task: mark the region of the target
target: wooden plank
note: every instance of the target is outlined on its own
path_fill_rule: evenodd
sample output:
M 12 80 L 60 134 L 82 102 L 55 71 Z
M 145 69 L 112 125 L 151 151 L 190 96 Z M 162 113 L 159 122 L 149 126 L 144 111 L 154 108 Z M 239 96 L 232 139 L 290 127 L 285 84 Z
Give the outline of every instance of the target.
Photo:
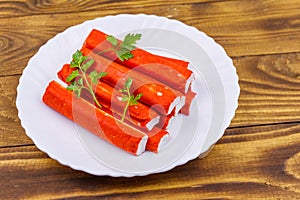
M 150 1 L 146 0 L 134 1 L 135 0 L 121 1 L 97 1 L 87 0 L 83 2 L 73 1 L 40 1 L 18 0 L 12 0 L 8 1 L 0 2 L 0 18 L 7 17 L 26 16 L 31 15 L 46 14 L 69 13 L 76 13 L 79 11 L 88 11 L 90 12 L 96 10 L 104 11 L 107 10 L 112 11 L 116 10 L 120 13 L 124 13 L 124 10 L 131 11 L 137 9 L 143 8 L 144 11 L 150 9 L 156 8 L 160 6 L 167 6 L 172 7 L 180 5 L 184 5 L 206 3 L 212 3 L 219 0 L 192 0 L 187 2 L 183 2 L 179 0 L 168 1 L 154 0 Z
M 275 56 L 271 55 L 263 56 L 246 57 L 234 59 L 234 64 L 237 68 L 237 72 L 240 78 L 239 83 L 241 87 L 241 94 L 239 100 L 239 107 L 235 118 L 232 123 L 233 126 L 238 126 L 275 123 L 300 121 L 300 67 L 299 69 L 300 61 L 300 54 L 286 54 Z
M 0 23 L 0 62 L 1 64 L 0 73 L 4 75 L 15 73 L 20 73 L 27 63 L 30 57 L 36 53 L 39 47 L 58 33 L 69 27 L 97 17 L 101 17 L 109 15 L 114 15 L 126 11 L 133 14 L 139 13 L 154 14 L 176 19 L 195 27 L 205 32 L 223 46 L 231 57 L 251 55 L 270 54 L 296 52 L 300 52 L 300 45 L 294 42 L 300 40 L 300 5 L 297 0 L 285 1 L 224 1 L 192 3 L 187 4 L 177 1 L 172 5 L 166 2 L 159 1 L 155 1 L 153 5 L 149 2 L 144 5 L 150 9 L 145 9 L 139 2 L 133 1 L 129 3 L 125 2 L 120 5 L 119 9 L 116 8 L 117 3 L 108 2 L 109 4 L 94 3 L 94 1 L 89 1 L 85 4 L 77 3 L 70 1 L 55 4 L 54 2 L 48 3 L 40 2 L 36 5 L 30 1 L 16 1 L 0 3 L 0 16 L 2 16 Z M 257 15 L 253 10 L 261 9 L 261 15 Z M 15 17 L 9 17 L 8 13 L 14 13 Z M 65 12 L 67 6 L 70 11 Z
M 300 91 L 300 45 L 300 7 L 299 0 L 252 0 L 248 1 L 238 0 L 194 0 L 186 2 L 177 0 L 173 1 L 148 0 L 134 1 L 40 1 L 20 0 L 0 1 L 0 154 L 0 199 L 130 199 L 248 199 L 300 199 Z M 68 27 L 96 17 L 125 13 L 139 13 L 154 14 L 180 20 L 205 32 L 222 45 L 233 59 L 240 78 L 241 94 L 237 113 L 230 127 L 208 156 L 203 159 L 197 159 L 165 173 L 150 175 L 145 177 L 125 178 L 97 177 L 73 170 L 58 163 L 36 148 L 25 134 L 18 118 L 15 103 L 18 80 L 27 62 L 47 40 Z
M 16 89 L 19 80 L 19 76 L 9 76 L 5 77 L 1 77 L 0 80 L 0 147 L 7 146 L 21 145 L 28 144 L 32 144 L 31 140 L 26 136 L 22 127 L 21 127 L 17 109 L 15 105 L 16 97 Z
M 5 199 L 59 199 L 74 198 L 83 199 L 87 198 L 128 199 L 136 198 L 143 199 L 162 198 L 166 197 L 178 199 L 223 198 L 229 198 L 233 196 L 238 199 L 243 198 L 250 198 L 255 199 L 264 198 L 296 199 L 300 198 L 300 149 L 299 145 L 300 139 L 300 123 L 289 124 L 228 129 L 225 135 L 213 149 L 208 156 L 203 159 L 197 159 L 165 173 L 150 175 L 145 177 L 123 178 L 97 177 L 73 170 L 54 161 L 32 146 L 8 148 L 0 148 L 0 196 Z
M 237 68 L 241 90 L 239 101 L 239 106 L 236 112 L 236 115 L 231 124 L 231 127 L 257 125 L 300 121 L 300 67 L 300 52 L 294 54 L 290 54 L 263 56 L 258 56 L 238 58 L 234 59 L 234 63 Z M 0 78 L 0 129 L 1 133 L 0 146 L 22 145 L 31 144 L 31 140 L 28 139 L 20 125 L 20 121 L 17 117 L 17 109 L 15 108 L 16 88 L 18 84 L 18 80 L 20 76 L 8 76 Z

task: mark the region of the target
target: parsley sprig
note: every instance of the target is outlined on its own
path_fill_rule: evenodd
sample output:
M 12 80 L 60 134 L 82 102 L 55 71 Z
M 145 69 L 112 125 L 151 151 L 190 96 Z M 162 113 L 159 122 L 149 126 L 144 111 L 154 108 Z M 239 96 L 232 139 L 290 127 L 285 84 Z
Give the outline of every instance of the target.
M 138 94 L 135 96 L 133 96 L 135 95 L 130 93 L 130 89 L 133 81 L 134 80 L 129 77 L 126 81 L 123 88 L 120 90 L 119 91 L 123 93 L 122 100 L 122 102 L 127 102 L 125 107 L 123 113 L 121 121 L 124 121 L 126 115 L 127 109 L 128 111 L 129 106 L 136 105 L 138 104 L 138 100 L 142 97 L 142 94 Z
M 102 77 L 106 76 L 108 74 L 105 72 L 101 72 L 93 71 L 88 74 L 86 73 L 89 68 L 93 65 L 94 61 L 95 60 L 91 59 L 87 56 L 83 56 L 82 52 L 81 52 L 77 50 L 73 55 L 72 57 L 73 59 L 69 66 L 72 68 L 78 68 L 72 72 L 67 78 L 66 81 L 71 83 L 70 84 L 66 89 L 74 91 L 77 97 L 80 97 L 82 89 L 84 89 L 88 90 L 97 106 L 101 108 L 102 107 L 98 100 L 97 99 L 93 90 L 94 87 Z
M 117 38 L 111 35 L 107 36 L 106 39 L 112 46 L 112 48 L 106 49 L 98 53 L 98 54 L 102 54 L 109 51 L 114 51 L 119 59 L 122 61 L 127 60 L 133 57 L 133 54 L 130 52 L 136 48 L 136 42 L 141 39 L 141 34 L 129 34 L 131 33 L 127 34 L 122 42 L 119 42 Z

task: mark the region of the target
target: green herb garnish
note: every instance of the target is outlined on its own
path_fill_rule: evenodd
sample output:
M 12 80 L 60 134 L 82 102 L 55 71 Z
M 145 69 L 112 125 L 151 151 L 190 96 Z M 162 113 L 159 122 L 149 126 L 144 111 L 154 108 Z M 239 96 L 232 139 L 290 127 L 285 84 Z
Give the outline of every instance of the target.
M 66 81 L 71 83 L 70 84 L 66 89 L 74 91 L 77 97 L 80 97 L 82 89 L 84 89 L 88 90 L 97 106 L 101 108 L 102 107 L 98 101 L 93 90 L 94 87 L 102 77 L 106 76 L 108 74 L 105 72 L 101 72 L 93 71 L 88 74 L 86 74 L 87 70 L 93 65 L 94 61 L 95 60 L 91 59 L 87 56 L 83 56 L 82 52 L 81 52 L 77 50 L 73 55 L 72 57 L 73 59 L 69 66 L 72 68 L 78 68 L 72 72 L 67 78 Z
M 118 39 L 111 35 L 107 36 L 106 40 L 111 43 L 112 47 L 112 48 L 104 50 L 98 53 L 99 54 L 101 54 L 110 51 L 114 51 L 119 59 L 122 61 L 127 60 L 133 57 L 133 54 L 130 52 L 136 48 L 136 46 L 135 45 L 137 41 L 141 39 L 141 34 L 129 34 L 131 33 L 127 34 L 122 42 L 119 42 Z
M 135 97 L 134 95 L 130 93 L 130 89 L 133 81 L 134 80 L 129 77 L 125 83 L 124 86 L 124 88 L 120 90 L 119 91 L 123 93 L 122 100 L 122 102 L 127 102 L 127 103 L 124 109 L 121 121 L 124 121 L 126 115 L 127 109 L 128 111 L 129 106 L 136 105 L 138 104 L 138 100 L 142 97 L 142 94 L 137 94 Z

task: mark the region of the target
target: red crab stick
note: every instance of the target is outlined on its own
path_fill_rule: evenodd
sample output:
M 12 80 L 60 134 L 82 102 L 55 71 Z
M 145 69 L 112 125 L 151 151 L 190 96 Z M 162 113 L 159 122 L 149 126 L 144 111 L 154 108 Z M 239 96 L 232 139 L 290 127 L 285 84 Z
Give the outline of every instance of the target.
M 160 59 L 164 59 L 175 64 L 184 68 L 188 68 L 189 64 L 189 62 L 182 60 L 174 58 L 167 57 L 159 55 L 157 55 L 155 56 L 162 58 Z
M 109 110 L 113 113 L 118 113 L 116 114 L 122 113 L 125 107 L 126 103 L 122 101 L 122 94 L 118 90 L 114 90 L 114 88 L 107 84 L 103 82 L 98 82 L 96 89 L 97 98 L 100 104 Z M 128 120 L 137 126 L 142 128 L 146 128 L 150 131 L 159 121 L 160 117 L 157 112 L 142 103 L 137 103 L 139 104 L 129 107 L 129 112 L 130 117 L 126 116 Z M 66 83 L 67 78 L 72 72 L 76 68 L 71 68 L 69 64 L 65 64 L 62 68 L 58 73 L 59 78 Z
M 148 136 L 136 129 L 114 118 L 114 117 L 99 109 L 84 99 L 75 97 L 74 92 L 69 91 L 58 83 L 54 81 L 49 83 L 43 96 L 43 102 L 56 111 L 85 128 L 96 135 L 105 140 L 126 151 L 135 155 L 139 155 L 145 151 Z
M 118 89 L 123 88 L 124 84 L 127 79 L 126 77 L 131 77 L 133 80 L 131 91 L 135 94 L 142 94 L 140 101 L 149 106 L 154 108 L 154 109 L 162 114 L 170 114 L 177 105 L 181 103 L 181 99 L 182 95 L 177 91 L 171 89 L 162 84 L 155 80 L 143 74 L 125 67 L 106 58 L 98 55 L 94 53 L 88 49 L 84 48 L 80 51 L 86 56 L 89 56 L 95 60 L 95 62 L 91 68 L 99 72 L 106 71 L 107 75 L 101 79 L 105 82 Z M 96 89 L 96 95 L 101 95 L 98 94 Z M 160 105 L 158 106 L 153 106 L 155 105 Z
M 166 130 L 162 129 L 161 129 L 154 127 L 152 130 L 146 133 L 148 136 L 148 140 L 146 146 L 146 150 L 148 150 L 152 152 L 159 153 L 162 149 L 168 142 L 170 138 L 169 134 Z
M 157 126 L 162 128 L 163 129 L 169 129 L 172 124 L 173 121 L 175 116 L 175 111 L 176 110 L 172 111 L 172 113 L 168 115 L 161 116 L 159 124 Z
M 91 49 L 92 50 L 98 47 L 98 51 L 101 48 L 97 46 L 102 45 L 107 45 L 103 43 L 106 41 L 107 34 L 95 29 L 93 29 L 90 33 L 86 39 L 84 43 L 84 46 Z M 155 55 L 158 57 L 160 57 L 160 58 L 173 63 L 180 66 L 180 67 L 187 68 L 189 64 L 189 62 L 182 60 L 174 58 L 167 57 L 159 55 Z
M 194 93 L 190 88 L 186 96 L 185 103 L 185 104 L 180 111 L 180 113 L 181 113 L 188 116 L 190 113 L 190 109 L 192 102 L 196 95 L 195 91 Z
M 153 77 L 170 86 L 176 89 L 181 92 L 186 93 L 193 79 L 193 75 L 191 71 L 186 67 L 186 62 L 180 62 L 185 64 L 183 66 L 179 65 L 179 62 L 173 62 L 172 63 L 173 59 L 167 59 L 150 53 L 144 50 L 137 48 L 132 51 L 133 57 L 128 60 L 122 61 L 118 59 L 114 51 L 104 51 L 113 47 L 106 39 L 108 35 L 98 30 L 93 29 L 87 37 L 83 46 L 92 50 L 97 53 L 104 52 L 100 54 L 121 64 L 131 68 L 135 68 L 139 71 Z
M 155 126 L 149 131 L 142 129 L 141 129 L 138 127 L 136 127 L 148 136 L 148 140 L 146 144 L 146 150 L 156 153 L 159 153 L 165 145 L 166 145 L 170 138 L 169 132 L 167 130 L 159 128 L 159 126 L 157 127 Z M 121 119 L 121 114 L 119 113 L 116 114 L 118 115 L 114 115 L 117 119 Z M 130 119 L 130 121 L 125 118 L 126 119 L 125 122 L 131 125 L 133 124 L 134 125 Z M 102 108 L 104 111 L 110 114 L 112 114 L 110 110 L 106 110 L 105 108 Z
M 159 153 L 164 146 L 166 145 L 170 138 L 169 132 L 167 130 L 163 129 L 161 129 L 160 125 L 153 127 L 150 131 L 146 130 L 144 129 L 146 128 L 142 128 L 139 126 L 137 126 L 138 129 L 148 136 L 148 139 L 146 145 L 146 150 L 157 153 Z M 121 118 L 122 113 L 118 112 L 119 113 L 112 113 L 111 110 L 108 109 L 103 106 L 101 109 L 102 110 L 107 113 L 114 116 L 116 118 L 120 120 Z M 91 96 L 84 92 L 82 96 L 82 98 L 83 98 L 92 103 L 94 101 L 93 100 Z M 132 126 L 136 126 L 136 125 L 132 119 L 128 119 L 128 117 L 126 117 L 124 122 Z M 175 111 L 171 112 L 174 113 L 174 112 Z

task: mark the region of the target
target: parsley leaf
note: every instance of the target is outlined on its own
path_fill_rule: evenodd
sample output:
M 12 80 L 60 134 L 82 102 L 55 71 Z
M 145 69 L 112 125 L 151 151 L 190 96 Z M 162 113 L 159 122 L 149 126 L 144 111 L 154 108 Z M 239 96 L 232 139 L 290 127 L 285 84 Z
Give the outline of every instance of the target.
M 99 72 L 99 73 L 96 71 L 92 71 L 89 75 L 90 78 L 93 84 L 97 84 L 99 80 L 100 79 L 108 74 L 105 72 Z
M 71 71 L 73 72 L 68 76 L 66 80 L 67 82 L 71 82 L 73 80 L 77 77 L 79 76 L 79 74 L 78 70 L 73 70 L 75 71 Z
M 119 91 L 123 93 L 122 100 L 122 102 L 127 102 L 125 107 L 123 113 L 121 121 L 124 121 L 126 115 L 127 109 L 128 111 L 129 106 L 136 105 L 138 104 L 138 100 L 142 97 L 142 94 L 138 94 L 135 96 L 133 96 L 135 95 L 130 93 L 130 89 L 133 82 L 133 81 L 134 80 L 129 77 L 126 81 L 124 85 L 124 88 L 120 89 Z
M 95 60 L 91 59 L 86 62 L 81 66 L 82 70 L 86 71 L 94 62 L 94 61 Z
M 137 41 L 141 39 L 141 34 L 127 34 L 124 39 L 124 40 L 121 45 L 124 48 L 130 51 L 135 49 L 137 47 L 133 46 L 135 45 Z
M 108 51 L 113 51 L 115 52 L 117 56 L 121 61 L 128 60 L 133 57 L 133 54 L 130 52 L 136 48 L 136 42 L 141 39 L 141 34 L 130 34 L 130 33 L 126 35 L 123 41 L 124 42 L 119 42 L 114 36 L 110 35 L 106 37 L 106 39 L 110 44 L 111 42 L 112 47 L 111 49 L 107 49 L 100 52 L 97 54 L 101 54 Z
M 110 35 L 108 36 L 107 36 L 106 40 L 110 42 L 113 46 L 116 46 L 118 43 L 118 41 L 114 36 Z
M 80 97 L 82 89 L 85 89 L 89 91 L 93 98 L 97 106 L 101 108 L 102 107 L 98 101 L 93 90 L 94 87 L 102 77 L 106 76 L 108 74 L 105 72 L 99 72 L 93 71 L 88 74 L 88 77 L 86 74 L 88 69 L 93 65 L 94 61 L 94 60 L 89 58 L 88 56 L 84 56 L 81 52 L 77 50 L 72 56 L 73 60 L 71 61 L 70 66 L 72 68 L 78 68 L 72 72 L 66 79 L 67 82 L 70 82 L 70 85 L 66 88 L 69 90 L 74 91 L 77 97 Z
M 124 87 L 126 90 L 126 91 L 130 89 L 133 82 L 133 79 L 129 77 L 126 82 L 125 81 Z
M 133 57 L 133 55 L 130 51 L 126 50 L 121 50 L 116 52 L 118 57 L 121 61 L 128 60 Z
M 142 96 L 142 94 L 139 94 L 135 96 L 132 100 L 130 104 L 130 106 L 135 105 L 139 104 L 138 103 L 138 101 Z
M 82 87 L 78 84 L 76 82 L 72 82 L 67 88 L 69 90 L 70 90 L 74 91 L 77 97 L 79 98 L 81 94 Z

